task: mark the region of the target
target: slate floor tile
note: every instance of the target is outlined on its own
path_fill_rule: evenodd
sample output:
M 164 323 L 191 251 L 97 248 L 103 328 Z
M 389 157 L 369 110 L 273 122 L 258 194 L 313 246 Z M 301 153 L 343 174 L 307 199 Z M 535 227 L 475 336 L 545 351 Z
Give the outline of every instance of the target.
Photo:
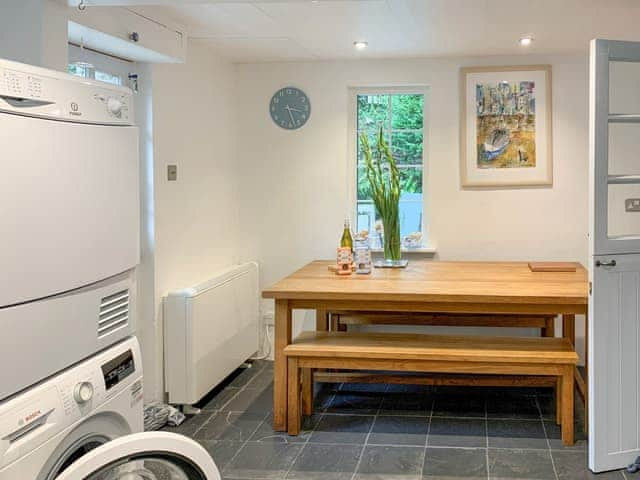
M 228 386 L 233 387 L 240 388 L 245 387 L 247 383 L 261 372 L 261 368 L 252 367 L 250 368 L 242 369 L 238 375 L 230 382 Z
M 324 412 L 331 403 L 336 393 L 336 390 L 326 389 L 319 389 L 314 395 L 314 404 L 313 409 L 314 413 L 319 413 Z
M 240 392 L 240 388 L 228 387 L 222 390 L 206 403 L 200 407 L 205 411 L 211 411 L 220 410 Z
M 381 404 L 382 398 L 381 394 L 376 394 L 369 392 L 353 392 L 341 390 L 334 395 L 326 409 L 327 413 L 360 414 L 376 414 Z
M 426 443 L 428 427 L 428 419 L 420 417 L 392 416 L 378 416 L 375 420 L 370 436 L 369 434 L 368 444 L 387 445 L 405 445 L 424 446 Z
M 528 419 L 540 419 L 540 412 L 537 405 L 535 397 L 528 397 L 524 396 L 516 397 L 511 396 L 507 398 L 496 396 L 489 396 L 486 400 L 488 418 L 505 418 Z
M 273 378 L 274 374 L 272 369 L 262 369 L 259 373 L 252 378 L 246 385 L 247 388 L 258 389 L 264 389 L 271 386 L 273 382 Z
M 589 470 L 587 466 L 587 455 L 585 451 L 553 451 L 551 454 L 554 461 L 555 467 L 559 480 L 572 480 L 576 479 L 585 480 L 591 479 L 596 480 L 623 480 L 624 476 L 621 471 L 607 472 L 596 475 Z
M 550 448 L 560 450 L 586 450 L 587 446 L 586 436 L 583 428 L 583 424 L 575 423 L 574 428 L 574 434 L 575 444 L 572 446 L 565 446 L 562 444 L 561 427 L 556 425 L 555 421 L 545 421 L 544 424 L 546 435 L 548 439 Z
M 369 384 L 365 383 L 345 383 L 341 385 L 340 390 L 341 392 L 352 393 L 362 392 L 381 395 L 387 391 L 388 385 L 381 383 L 373 383 Z
M 168 432 L 180 434 L 189 437 L 193 437 L 197 431 L 213 417 L 215 416 L 215 412 L 208 411 L 204 411 L 198 415 L 188 416 L 187 418 L 182 424 L 176 427 L 166 426 L 162 429 Z
M 269 387 L 264 389 L 255 389 L 247 387 L 242 390 L 226 404 L 222 409 L 224 411 L 244 411 L 267 414 L 273 411 L 273 388 Z
M 550 453 L 546 450 L 490 449 L 488 450 L 489 468 L 489 477 L 493 480 L 507 480 L 516 479 L 539 480 L 553 480 L 556 478 Z
M 354 480 L 417 480 L 421 478 L 421 472 L 424 455 L 424 449 L 419 447 L 395 446 L 366 446 L 363 452 Z
M 455 395 L 438 392 L 435 396 L 433 406 L 433 416 L 464 417 L 472 417 L 485 418 L 485 401 L 484 396 L 465 395 Z
M 259 443 L 248 442 L 238 453 L 236 457 L 224 468 L 223 472 L 224 478 L 255 479 L 267 479 L 280 480 L 285 478 L 294 461 L 302 449 L 302 445 L 289 444 Z
M 199 442 L 213 458 L 219 470 L 222 471 L 233 457 L 235 456 L 244 444 L 244 442 L 234 441 L 200 440 Z
M 489 447 L 501 448 L 530 449 L 548 449 L 548 445 L 543 426 L 541 421 L 529 420 L 487 420 L 487 427 L 488 443 Z
M 462 418 L 432 417 L 430 425 L 428 439 L 428 446 L 465 447 L 486 447 L 487 442 L 486 423 L 484 419 Z
M 487 479 L 487 470 L 486 449 L 437 448 L 427 448 L 422 475 L 422 479 L 437 480 L 454 480 L 459 479 L 474 480 Z
M 201 429 L 197 431 L 195 438 L 199 440 L 217 440 L 240 441 L 245 441 L 249 439 L 260 425 L 264 419 L 266 415 L 247 412 L 220 412 L 212 417 Z
M 540 408 L 540 412 L 542 416 L 545 420 L 555 420 L 556 414 L 556 402 L 555 395 L 551 396 L 538 396 L 537 398 L 538 404 Z
M 434 391 L 433 386 L 423 385 L 397 384 L 389 384 L 387 386 L 386 393 L 417 394 L 428 394 L 433 395 Z
M 353 415 L 324 415 L 309 438 L 309 442 L 316 443 L 341 443 L 364 444 L 368 433 L 374 420 L 375 416 Z
M 433 399 L 432 395 L 426 392 L 413 392 L 407 393 L 397 392 L 387 393 L 382 397 L 382 403 L 380 407 L 380 413 L 386 415 L 404 415 L 428 417 L 431 413 L 431 408 L 433 404 Z
M 296 436 L 291 436 L 284 432 L 277 432 L 272 429 L 273 422 L 273 418 L 270 414 L 262 423 L 250 439 L 250 441 L 281 443 L 306 443 L 311 434 L 321 417 L 321 415 L 315 415 L 308 417 L 307 416 L 303 417 L 300 434 Z
M 289 480 L 351 480 L 357 466 L 363 447 L 359 445 L 338 445 L 306 444 L 286 477 Z

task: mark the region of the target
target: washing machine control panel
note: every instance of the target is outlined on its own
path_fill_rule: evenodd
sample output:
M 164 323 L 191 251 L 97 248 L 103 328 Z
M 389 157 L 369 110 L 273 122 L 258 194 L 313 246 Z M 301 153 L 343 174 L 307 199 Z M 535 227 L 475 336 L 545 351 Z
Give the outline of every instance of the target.
M 90 416 L 112 398 L 127 389 L 136 400 L 141 394 L 141 356 L 137 340 L 131 338 L 69 369 L 58 375 L 19 394 L 0 404 L 0 468 L 16 460 L 63 430 Z

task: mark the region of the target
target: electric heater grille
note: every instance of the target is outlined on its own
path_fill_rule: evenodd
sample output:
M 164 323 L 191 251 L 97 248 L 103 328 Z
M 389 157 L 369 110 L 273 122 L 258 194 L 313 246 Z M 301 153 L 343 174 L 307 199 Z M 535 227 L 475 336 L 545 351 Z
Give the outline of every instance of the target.
M 105 297 L 101 300 L 98 324 L 98 338 L 101 338 L 119 329 L 128 325 L 129 321 L 129 290 L 126 289 Z

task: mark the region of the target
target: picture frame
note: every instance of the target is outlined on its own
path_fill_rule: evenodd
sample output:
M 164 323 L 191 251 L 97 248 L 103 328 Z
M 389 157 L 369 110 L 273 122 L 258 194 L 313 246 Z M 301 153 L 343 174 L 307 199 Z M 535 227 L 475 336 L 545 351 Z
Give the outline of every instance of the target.
M 465 67 L 460 70 L 460 170 L 462 187 L 497 187 L 548 186 L 553 184 L 552 132 L 552 73 L 550 65 L 519 65 L 514 66 Z

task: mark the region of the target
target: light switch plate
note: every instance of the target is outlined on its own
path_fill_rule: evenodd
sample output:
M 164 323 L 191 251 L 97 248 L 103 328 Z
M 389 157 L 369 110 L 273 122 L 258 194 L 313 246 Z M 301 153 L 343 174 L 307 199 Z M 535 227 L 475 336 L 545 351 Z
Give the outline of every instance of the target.
M 168 165 L 167 168 L 167 177 L 168 181 L 176 181 L 177 179 L 177 165 Z
M 627 198 L 629 199 L 625 199 L 625 211 L 628 212 L 640 212 L 640 198 Z

